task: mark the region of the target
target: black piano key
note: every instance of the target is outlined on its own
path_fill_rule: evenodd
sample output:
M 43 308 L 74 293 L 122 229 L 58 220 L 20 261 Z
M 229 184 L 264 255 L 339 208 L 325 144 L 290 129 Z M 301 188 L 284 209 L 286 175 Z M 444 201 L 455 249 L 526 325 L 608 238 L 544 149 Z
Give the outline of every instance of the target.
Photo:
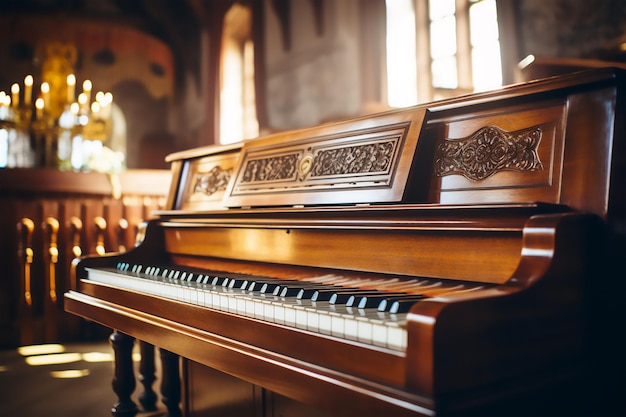
M 296 297 L 298 299 L 306 300 L 307 299 L 311 299 L 317 294 L 321 291 L 327 291 L 330 293 L 338 291 L 339 289 L 338 287 L 329 285 L 324 285 L 317 287 L 309 287 L 301 288 Z
M 319 289 L 315 291 L 311 297 L 311 301 L 328 301 L 335 293 L 342 292 L 348 292 L 352 293 L 359 290 L 358 288 L 350 287 L 336 287 L 330 286 L 327 288 Z
M 407 294 L 403 296 L 396 296 L 386 297 L 380 300 L 377 309 L 382 312 L 389 312 L 391 307 L 394 302 L 398 301 L 407 302 L 405 303 L 413 302 L 413 303 L 425 298 L 426 296 L 419 294 Z
M 246 279 L 236 278 L 229 278 L 224 284 L 224 286 L 226 286 L 231 289 L 245 289 L 244 285 L 247 285 L 248 281 Z
M 283 285 L 294 282 L 291 280 L 285 280 L 270 278 L 265 279 L 258 280 L 261 285 L 259 292 L 263 294 L 269 294 L 278 295 L 274 293 Z M 255 289 L 257 286 L 255 283 Z
M 276 289 L 280 287 L 280 282 L 268 282 L 262 285 L 260 292 L 264 294 L 273 294 Z
M 267 285 L 268 283 L 267 281 L 255 280 L 251 280 L 246 287 L 246 290 L 252 292 L 262 292 L 263 287 Z
M 271 294 L 277 286 L 284 284 L 286 281 L 281 279 L 265 277 L 254 277 L 250 279 L 250 282 L 246 288 L 246 290 L 253 292 L 259 292 L 265 294 Z
M 396 300 L 391 303 L 388 312 L 392 314 L 404 313 L 408 312 L 413 305 L 417 302 L 426 297 L 420 297 L 422 298 Z
M 223 286 L 224 282 L 229 278 L 227 278 L 223 276 L 213 276 L 212 279 L 209 280 L 210 285 L 217 286 Z
M 402 296 L 407 295 L 407 293 L 397 292 L 392 293 L 390 292 L 388 293 L 380 292 L 376 294 L 358 295 L 353 296 L 345 305 L 350 306 L 356 307 L 360 309 L 371 308 L 378 308 L 381 300 L 396 296 Z
M 279 286 L 274 289 L 273 295 L 283 297 L 297 297 L 297 295 L 302 288 L 320 288 L 323 286 L 318 283 L 313 283 L 301 281 L 293 280 L 288 281 L 282 281 Z
M 345 305 L 350 299 L 350 297 L 355 296 L 370 294 L 378 294 L 380 291 L 354 289 L 350 291 L 336 291 L 328 300 L 330 304 L 340 304 Z

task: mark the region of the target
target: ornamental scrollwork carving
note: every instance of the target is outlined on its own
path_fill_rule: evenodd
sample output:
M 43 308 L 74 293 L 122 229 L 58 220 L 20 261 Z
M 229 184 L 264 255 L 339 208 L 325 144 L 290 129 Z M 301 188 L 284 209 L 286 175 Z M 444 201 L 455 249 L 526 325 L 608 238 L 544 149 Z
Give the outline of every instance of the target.
M 294 179 L 298 168 L 297 163 L 299 157 L 299 153 L 292 153 L 264 158 L 249 160 L 246 165 L 241 179 L 241 183 L 247 183 L 262 182 Z
M 335 176 L 349 174 L 361 174 L 384 173 L 389 170 L 395 154 L 396 144 L 397 143 L 394 139 L 389 141 L 372 143 L 362 145 L 323 150 L 320 151 L 316 154 L 314 163 L 311 169 L 310 177 Z
M 390 170 L 396 153 L 398 139 L 326 149 L 320 149 L 313 151 L 310 147 L 304 152 L 291 153 L 262 158 L 247 160 L 240 183 L 245 184 L 275 181 L 305 181 L 306 177 L 313 179 L 325 177 L 335 177 L 348 175 L 373 174 L 384 174 Z
M 219 191 L 223 191 L 226 189 L 232 174 L 232 169 L 222 169 L 219 165 L 214 167 L 209 172 L 200 172 L 196 174 L 193 190 L 194 193 L 202 193 L 210 196 L 211 195 Z
M 483 180 L 502 170 L 529 171 L 542 171 L 543 167 L 537 152 L 542 133 L 541 129 L 537 127 L 513 132 L 507 132 L 495 126 L 488 126 L 481 129 L 469 136 L 461 139 L 446 139 L 438 145 L 435 162 L 435 174 L 441 176 L 459 174 L 473 181 Z

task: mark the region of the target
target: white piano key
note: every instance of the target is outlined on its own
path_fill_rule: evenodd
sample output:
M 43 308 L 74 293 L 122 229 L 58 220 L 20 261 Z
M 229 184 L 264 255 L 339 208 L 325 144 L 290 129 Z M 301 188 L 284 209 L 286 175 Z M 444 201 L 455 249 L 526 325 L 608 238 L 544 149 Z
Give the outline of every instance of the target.
M 370 320 L 366 318 L 360 318 L 356 320 L 357 328 L 357 337 L 359 341 L 366 343 L 371 343 L 373 339 L 373 326 Z
M 286 325 L 295 326 L 296 322 L 296 314 L 295 309 L 291 306 L 285 306 L 284 310 L 285 314 L 285 317 L 284 322 Z
M 247 300 L 244 298 L 237 298 L 236 303 L 237 301 L 237 306 L 236 310 L 237 314 L 243 315 L 247 315 L 247 310 L 246 306 L 249 300 Z
M 254 305 L 254 315 L 253 317 L 261 319 L 265 319 L 265 306 L 262 302 L 261 300 L 255 300 Z
M 270 301 L 266 300 L 262 300 L 263 306 L 263 310 L 264 318 L 272 322 L 275 322 L 275 305 Z
M 385 326 L 384 322 L 374 320 L 372 323 L 372 344 L 382 347 L 387 347 L 389 342 L 388 341 L 387 326 Z
M 285 324 L 285 307 L 279 303 L 277 303 L 273 302 L 274 308 L 273 306 L 274 312 L 274 319 L 276 323 L 281 324 Z
M 345 334 L 344 329 L 345 322 L 345 318 L 343 317 L 339 314 L 331 314 L 331 334 L 334 336 L 338 337 L 343 338 Z
M 407 346 L 407 335 L 406 331 L 398 326 L 388 326 L 388 347 L 393 349 L 400 350 L 405 350 Z
M 344 336 L 346 339 L 353 340 L 358 340 L 358 328 L 357 319 L 353 318 L 346 318 L 344 324 Z
M 298 328 L 307 330 L 308 317 L 307 319 L 307 312 L 304 308 L 296 306 L 294 306 L 295 314 L 295 326 Z
M 310 309 L 306 309 L 307 319 L 307 326 L 306 328 L 311 331 L 318 332 L 319 330 L 319 319 L 320 313 L 317 312 Z
M 235 294 L 233 293 L 232 292 L 228 298 L 228 310 L 226 311 L 232 312 L 236 312 L 237 310 L 237 298 Z
M 218 294 L 219 308 L 223 310 L 224 311 L 228 311 L 229 299 L 229 297 L 223 293 L 219 293 L 221 294 Z
M 331 333 L 331 317 L 329 313 L 324 312 L 320 312 L 318 315 L 318 328 L 319 332 L 323 334 L 330 335 Z

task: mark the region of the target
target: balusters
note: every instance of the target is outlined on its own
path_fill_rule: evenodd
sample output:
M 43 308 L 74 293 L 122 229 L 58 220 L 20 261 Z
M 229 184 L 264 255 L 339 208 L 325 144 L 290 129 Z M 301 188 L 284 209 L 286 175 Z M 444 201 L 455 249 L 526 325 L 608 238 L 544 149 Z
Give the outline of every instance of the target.
M 22 218 L 17 224 L 19 240 L 18 245 L 18 257 L 20 265 L 20 294 L 19 311 L 20 333 L 20 340 L 21 344 L 30 344 L 34 342 L 33 319 L 33 310 L 32 312 L 33 303 L 31 287 L 31 274 L 34 255 L 32 244 L 32 240 L 34 229 L 34 222 L 28 218 Z
M 107 225 L 107 221 L 101 216 L 96 216 L 94 220 L 95 225 L 96 229 L 96 245 L 95 250 L 98 255 L 103 255 L 106 253 L 105 244 L 105 238 Z
M 56 341 L 58 337 L 57 327 L 58 325 L 58 316 L 57 312 L 58 308 L 57 299 L 57 276 L 56 271 L 59 258 L 58 241 L 59 226 L 59 221 L 52 217 L 47 217 L 43 224 L 44 238 L 44 243 L 47 247 L 47 256 L 44 260 L 44 264 L 48 267 L 46 269 L 45 283 L 46 297 L 44 301 L 44 311 L 45 337 L 46 341 Z
M 118 242 L 118 251 L 121 252 L 125 252 L 126 250 L 126 239 L 128 227 L 128 222 L 125 218 L 121 218 L 118 223 L 118 236 L 117 234 Z
M 67 226 L 66 240 L 62 246 L 67 252 L 61 255 L 65 260 L 63 272 L 65 274 L 65 281 L 66 289 L 76 290 L 77 281 L 70 279 L 70 273 L 74 259 L 82 256 L 83 250 L 81 245 L 83 244 L 83 223 L 79 217 L 75 216 L 71 216 L 68 221 Z M 66 314 L 63 316 L 65 333 L 71 337 L 75 337 L 81 333 L 82 319 L 74 315 Z
M 21 290 L 24 302 L 30 307 L 32 305 L 31 282 L 31 269 L 34 254 L 32 246 L 32 237 L 34 230 L 34 222 L 28 218 L 22 218 L 17 226 L 20 237 L 18 252 L 18 256 L 20 260 L 22 273 Z
M 73 215 L 70 220 L 70 226 L 71 240 L 72 244 L 71 251 L 74 258 L 78 258 L 78 257 L 82 256 L 81 241 L 81 236 L 83 225 L 81 219 Z
M 48 217 L 43 225 L 47 243 L 48 243 L 48 256 L 47 265 L 48 263 L 47 285 L 46 289 L 50 300 L 55 304 L 57 300 L 56 283 L 56 269 L 59 258 L 58 241 L 59 225 L 59 221 L 52 217 Z

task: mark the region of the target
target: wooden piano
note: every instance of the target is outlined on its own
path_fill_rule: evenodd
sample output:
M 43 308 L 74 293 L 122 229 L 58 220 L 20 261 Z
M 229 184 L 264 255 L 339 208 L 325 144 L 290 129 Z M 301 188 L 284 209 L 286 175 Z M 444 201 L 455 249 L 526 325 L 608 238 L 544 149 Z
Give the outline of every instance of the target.
M 625 73 L 612 69 L 602 69 L 520 84 L 493 91 L 260 138 L 237 145 L 196 149 L 171 155 L 173 182 L 166 208 L 147 224 L 142 242 L 127 253 L 77 259 L 74 263 L 75 288 L 65 294 L 65 310 L 115 329 L 112 339 L 117 356 L 113 386 L 120 399 L 113 415 L 134 415 L 136 409 L 129 397 L 134 388 L 127 340 L 136 339 L 161 348 L 164 361 L 163 400 L 171 415 L 333 415 L 337 416 L 614 414 L 624 412 L 624 256 L 626 229 L 626 174 Z M 178 357 L 183 365 L 179 380 Z

